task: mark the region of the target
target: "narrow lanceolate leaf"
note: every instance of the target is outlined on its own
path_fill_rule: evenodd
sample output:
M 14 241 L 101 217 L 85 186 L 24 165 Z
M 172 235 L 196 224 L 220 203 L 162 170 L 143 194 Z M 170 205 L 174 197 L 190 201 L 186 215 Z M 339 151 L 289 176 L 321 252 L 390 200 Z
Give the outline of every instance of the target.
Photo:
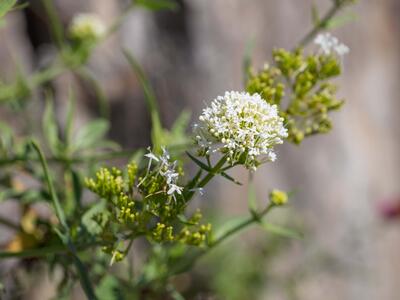
M 197 223 L 195 222 L 191 222 L 182 214 L 178 215 L 177 216 L 178 220 L 183 224 L 190 225 L 197 225 Z
M 196 186 L 200 179 L 202 174 L 202 169 L 200 169 L 191 181 L 187 184 L 186 189 L 190 191 L 192 189 Z
M 328 29 L 335 29 L 344 26 L 344 25 L 357 19 L 357 15 L 353 13 L 347 13 L 333 18 L 327 22 L 325 28 Z
M 73 92 L 71 88 L 69 91 L 68 99 L 67 112 L 66 118 L 65 133 L 65 141 L 66 147 L 70 147 L 69 146 L 72 140 L 73 127 L 73 123 L 75 112 L 75 97 Z
M 9 12 L 13 8 L 17 1 L 15 0 L 0 0 L 0 18 L 1 18 Z
M 183 111 L 178 117 L 172 126 L 168 138 L 167 145 L 169 145 L 172 149 L 174 146 L 179 147 L 183 147 L 187 149 L 186 145 L 189 145 L 190 141 L 190 139 L 186 132 L 190 119 L 190 115 L 191 115 L 189 111 Z
M 43 131 L 46 139 L 47 144 L 51 152 L 55 155 L 59 154 L 60 148 L 60 142 L 58 132 L 58 126 L 56 122 L 54 108 L 52 100 L 48 94 L 46 98 L 46 106 L 42 122 Z
M 210 172 L 213 170 L 210 168 L 204 163 L 192 155 L 188 152 L 186 150 L 186 153 L 193 162 L 195 163 L 201 168 L 209 172 Z
M 222 224 L 215 232 L 215 237 L 214 235 L 215 240 L 219 240 L 220 238 L 224 236 L 235 228 L 236 228 L 241 224 L 248 221 L 250 217 L 246 216 L 236 216 L 238 217 L 234 217 L 222 223 Z
M 135 3 L 135 4 L 146 8 L 152 10 L 176 10 L 178 7 L 177 3 L 175 1 L 171 0 L 136 0 Z
M 103 119 L 99 119 L 94 121 L 93 121 L 84 126 L 79 130 L 74 138 L 73 145 L 72 143 L 71 148 L 75 151 L 86 149 L 90 148 L 100 142 L 106 134 L 109 128 L 109 122 Z
M 109 217 L 110 213 L 107 211 L 106 206 L 106 201 L 103 199 L 90 208 L 88 211 L 86 211 L 82 218 L 82 223 L 90 234 L 95 235 L 99 234 L 102 230 Z M 99 216 L 100 223 L 96 221 L 93 219 L 95 216 Z
M 220 172 L 221 176 L 238 185 L 242 185 L 243 184 L 225 172 L 221 172 L 221 174 Z
M 132 54 L 127 50 L 123 48 L 123 53 L 128 61 L 132 69 L 135 73 L 138 78 L 141 85 L 143 89 L 146 101 L 147 106 L 150 113 L 152 124 L 152 130 L 151 134 L 153 146 L 154 150 L 157 152 L 161 151 L 161 147 L 165 145 L 164 138 L 164 131 L 162 127 L 160 116 L 155 94 L 141 67 Z
M 288 228 L 273 224 L 272 223 L 262 222 L 261 225 L 262 228 L 268 232 L 272 233 L 273 234 L 288 238 L 302 239 L 303 237 L 304 236 L 300 233 Z

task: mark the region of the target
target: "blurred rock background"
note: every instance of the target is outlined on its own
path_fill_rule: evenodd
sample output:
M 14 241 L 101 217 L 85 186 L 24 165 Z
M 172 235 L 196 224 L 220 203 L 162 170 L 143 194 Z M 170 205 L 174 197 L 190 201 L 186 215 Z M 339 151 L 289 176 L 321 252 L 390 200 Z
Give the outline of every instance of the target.
M 369 1 L 362 0 L 351 10 L 356 16 L 356 20 L 333 32 L 352 50 L 344 59 L 344 75 L 339 79 L 340 93 L 346 100 L 344 108 L 334 115 L 335 127 L 331 134 L 309 138 L 299 147 L 287 144 L 280 147 L 278 162 L 262 167 L 256 176 L 257 192 L 260 199 L 266 199 L 269 191 L 274 187 L 296 191 L 288 214 L 283 218 L 294 218 L 306 228 L 304 240 L 287 243 L 277 259 L 265 267 L 284 282 L 290 278 L 291 288 L 290 294 L 279 285 L 265 286 L 260 293 L 260 299 L 336 299 L 392 300 L 399 299 L 400 285 L 400 224 L 383 222 L 377 208 L 380 200 L 400 194 L 399 118 L 400 36 L 400 2 L 396 0 Z M 160 12 L 154 13 L 139 9 L 132 12 L 117 33 L 100 46 L 91 60 L 89 68 L 101 83 L 110 104 L 110 116 L 112 123 L 110 137 L 130 149 L 149 144 L 149 120 L 140 86 L 121 53 L 121 45 L 132 51 L 146 71 L 157 93 L 163 121 L 169 126 L 183 109 L 190 109 L 196 117 L 205 102 L 228 90 L 239 90 L 243 89 L 242 62 L 247 43 L 254 42 L 253 65 L 261 68 L 274 47 L 292 48 L 311 27 L 311 5 L 314 1 L 322 12 L 329 7 L 330 1 L 292 0 L 179 0 L 181 8 L 178 12 Z M 16 75 L 17 65 L 24 72 L 29 73 L 51 57 L 52 51 L 47 25 L 39 1 L 31 0 L 29 9 L 13 13 L 7 17 L 7 24 L 0 29 L 0 47 L 1 77 L 11 79 Z M 121 12 L 125 3 L 111 0 L 56 0 L 56 5 L 66 25 L 77 11 L 97 12 L 110 24 Z M 236 215 L 247 210 L 246 189 L 221 181 L 208 191 L 215 201 L 211 204 L 225 214 Z M 99 115 L 99 109 L 92 88 L 69 73 L 59 78 L 54 85 L 58 95 L 65 95 L 70 82 L 78 93 L 80 122 Z M 62 117 L 66 99 L 58 97 L 57 111 Z M 18 124 L 18 120 L 0 110 L 0 118 Z M 247 178 L 246 171 L 238 170 L 234 174 L 244 182 Z M 29 299 L 44 299 L 38 295 Z M 7 236 L 0 234 L 1 240 Z

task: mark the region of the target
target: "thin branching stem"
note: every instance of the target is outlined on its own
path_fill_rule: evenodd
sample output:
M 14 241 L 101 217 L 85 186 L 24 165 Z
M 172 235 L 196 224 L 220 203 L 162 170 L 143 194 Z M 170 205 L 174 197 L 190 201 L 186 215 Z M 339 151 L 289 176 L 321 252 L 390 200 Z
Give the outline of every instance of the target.
M 47 184 L 56 214 L 57 217 L 64 232 L 62 233 L 57 231 L 61 239 L 66 246 L 69 251 L 72 255 L 80 280 L 81 285 L 86 295 L 89 300 L 95 300 L 97 299 L 85 266 L 79 258 L 77 252 L 75 245 L 74 245 L 70 236 L 70 230 L 66 218 L 65 214 L 62 208 L 52 181 L 49 171 L 48 166 L 43 153 L 38 144 L 34 141 L 32 141 L 31 144 L 34 149 L 37 153 L 40 159 L 41 164 L 43 169 L 45 180 Z
M 69 158 L 58 156 L 51 157 L 47 157 L 46 160 L 50 163 L 74 164 L 79 164 L 91 162 L 96 161 L 100 161 L 120 158 L 124 157 L 128 157 L 134 154 L 135 150 L 127 150 L 125 151 L 110 152 L 108 153 L 94 154 L 90 156 L 86 156 L 74 157 Z M 40 160 L 39 158 L 35 158 L 24 156 L 13 156 L 13 157 L 2 159 L 0 159 L 0 166 L 11 165 L 17 163 L 30 161 L 39 162 Z
M 325 29 L 327 25 L 332 19 L 347 3 L 346 1 L 333 1 L 333 5 L 332 6 L 327 12 L 318 22 L 300 41 L 297 45 L 296 49 L 305 47 L 308 43 L 310 43 L 313 39 L 321 30 Z

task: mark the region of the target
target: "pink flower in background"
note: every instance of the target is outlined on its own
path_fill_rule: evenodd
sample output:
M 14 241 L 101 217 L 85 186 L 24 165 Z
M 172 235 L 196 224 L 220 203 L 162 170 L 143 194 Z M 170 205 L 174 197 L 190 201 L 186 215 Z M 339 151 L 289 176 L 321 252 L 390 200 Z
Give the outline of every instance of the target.
M 381 200 L 378 204 L 378 211 L 380 216 L 387 220 L 400 219 L 400 196 L 398 196 L 398 197 Z

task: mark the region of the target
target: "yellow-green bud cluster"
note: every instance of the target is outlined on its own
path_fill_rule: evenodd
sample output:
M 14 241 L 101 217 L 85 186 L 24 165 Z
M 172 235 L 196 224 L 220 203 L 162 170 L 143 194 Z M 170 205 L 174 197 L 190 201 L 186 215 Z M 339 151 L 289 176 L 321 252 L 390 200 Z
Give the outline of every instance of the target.
M 279 206 L 286 204 L 288 200 L 288 196 L 286 192 L 276 189 L 275 189 L 271 191 L 270 196 L 270 200 L 274 205 Z
M 114 167 L 110 170 L 106 168 L 101 168 L 96 174 L 96 179 L 86 179 L 85 182 L 86 186 L 92 191 L 97 194 L 101 197 L 105 199 L 110 200 L 116 195 L 120 195 L 123 191 L 124 187 L 124 182 L 122 176 L 122 172 Z
M 125 252 L 119 249 L 123 243 L 124 237 L 135 236 L 144 236 L 149 240 L 159 243 L 174 242 L 179 242 L 190 245 L 202 246 L 206 244 L 212 226 L 199 223 L 202 217 L 199 211 L 195 212 L 187 221 L 183 215 L 186 206 L 184 197 L 175 197 L 180 194 L 169 193 L 171 186 L 175 186 L 178 175 L 182 173 L 182 169 L 176 166 L 176 163 L 168 163 L 168 154 L 165 150 L 163 156 L 155 157 L 159 160 L 157 164 L 148 164 L 146 168 L 139 169 L 135 163 L 128 164 L 124 171 L 116 168 L 102 168 L 95 174 L 95 178 L 85 180 L 87 187 L 100 197 L 105 199 L 107 210 L 93 213 L 90 220 L 96 224 L 96 230 L 91 233 L 98 235 L 105 244 L 104 251 L 112 256 L 112 261 L 118 261 L 124 258 Z
M 182 229 L 182 230 L 178 236 L 178 240 L 186 244 L 190 245 L 199 246 L 205 243 L 209 234 L 211 231 L 211 224 L 209 224 L 203 225 L 205 224 L 198 226 L 199 227 L 195 230 L 190 230 L 186 227 Z
M 116 206 L 117 206 L 119 210 L 117 212 L 117 219 L 122 223 L 133 223 L 138 217 L 139 212 L 135 211 L 134 212 L 134 207 L 135 203 L 131 198 L 126 195 L 122 193 L 121 193 L 117 200 Z
M 158 242 L 167 241 L 173 241 L 174 239 L 173 232 L 173 228 L 172 226 L 168 226 L 162 223 L 157 223 L 157 225 L 156 227 L 153 231 L 153 239 Z
M 332 122 L 328 114 L 331 111 L 339 109 L 344 101 L 336 98 L 336 85 L 326 81 L 337 76 L 341 73 L 341 68 L 338 56 L 333 54 L 327 55 L 322 53 L 306 56 L 304 56 L 302 50 L 297 50 L 292 52 L 282 49 L 277 49 L 273 51 L 273 57 L 274 65 L 265 67 L 259 74 L 251 73 L 247 85 L 247 91 L 250 93 L 258 93 L 262 95 L 268 95 L 264 99 L 269 102 L 280 106 L 279 113 L 285 120 L 285 124 L 288 131 L 288 140 L 294 143 L 299 144 L 307 136 L 315 134 L 328 132 L 332 126 Z

